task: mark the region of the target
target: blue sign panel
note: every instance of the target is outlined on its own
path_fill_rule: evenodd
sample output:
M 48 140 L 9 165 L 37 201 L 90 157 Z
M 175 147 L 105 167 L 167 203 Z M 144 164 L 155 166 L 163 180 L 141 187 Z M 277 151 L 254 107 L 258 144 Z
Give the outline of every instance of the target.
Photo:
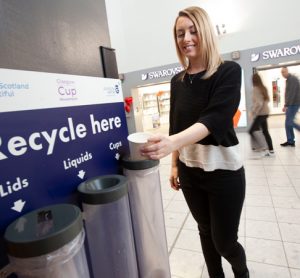
M 7 227 L 10 222 L 20 215 L 20 212 L 24 213 L 43 206 L 55 203 L 69 202 L 76 199 L 76 189 L 80 182 L 89 178 L 99 175 L 118 173 L 119 157 L 128 151 L 127 134 L 127 128 L 123 105 L 123 103 L 113 104 L 106 104 L 24 111 L 0 113 L 0 163 L 1 167 L 0 186 L 0 192 L 1 230 Z
M 28 212 L 49 205 L 59 203 L 72 203 L 79 204 L 77 188 L 80 183 L 92 177 L 120 173 L 120 157 L 128 152 L 128 145 L 127 138 L 128 132 L 120 81 L 111 79 L 54 74 L 0 69 L 0 221 L 0 267 L 7 263 L 3 241 L 3 237 L 6 227 L 13 221 Z

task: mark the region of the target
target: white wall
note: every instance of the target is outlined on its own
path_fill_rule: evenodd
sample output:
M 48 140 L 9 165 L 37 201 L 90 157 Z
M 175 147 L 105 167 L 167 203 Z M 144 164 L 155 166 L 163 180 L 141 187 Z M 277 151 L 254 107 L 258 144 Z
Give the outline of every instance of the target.
M 300 18 L 299 14 L 300 8 L 300 0 L 228 0 L 224 1 L 218 0 L 200 0 L 196 1 L 190 0 L 150 0 L 106 0 L 106 5 L 111 42 L 111 46 L 116 49 L 119 72 L 126 73 L 147 68 L 155 67 L 178 62 L 174 45 L 172 34 L 173 24 L 179 10 L 189 6 L 197 5 L 206 9 L 210 15 L 215 24 L 225 23 L 228 34 L 224 36 L 220 37 L 220 49 L 222 53 L 226 53 L 236 50 L 242 50 L 267 45 L 299 39 Z

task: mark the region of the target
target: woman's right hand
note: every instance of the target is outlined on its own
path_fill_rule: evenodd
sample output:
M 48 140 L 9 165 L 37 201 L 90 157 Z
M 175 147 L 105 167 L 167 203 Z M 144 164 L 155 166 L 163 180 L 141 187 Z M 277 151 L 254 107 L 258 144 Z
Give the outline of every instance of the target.
M 176 166 L 172 166 L 171 170 L 170 179 L 169 177 L 170 184 L 173 189 L 177 191 L 180 189 L 180 183 L 178 175 L 178 167 Z
M 150 158 L 151 159 L 158 160 L 168 155 L 173 151 L 174 151 L 173 141 L 171 140 L 172 136 L 168 136 L 160 134 L 155 134 L 148 138 L 148 144 L 144 145 L 141 149 L 141 154 Z

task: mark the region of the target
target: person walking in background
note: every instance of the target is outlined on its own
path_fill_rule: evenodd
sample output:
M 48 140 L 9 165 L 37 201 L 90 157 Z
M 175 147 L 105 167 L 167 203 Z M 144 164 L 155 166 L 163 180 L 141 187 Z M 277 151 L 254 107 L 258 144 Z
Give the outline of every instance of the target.
M 294 122 L 297 111 L 298 112 L 300 104 L 300 88 L 299 81 L 297 77 L 289 73 L 287 67 L 282 67 L 281 71 L 282 77 L 286 78 L 285 99 L 285 104 L 283 108 L 283 113 L 284 111 L 286 116 L 285 121 L 285 126 L 287 141 L 279 145 L 284 147 L 288 146 L 295 147 L 295 137 L 293 127 L 300 132 L 300 126 Z
M 249 131 L 252 141 L 255 145 L 257 150 L 265 151 L 264 150 L 265 141 L 267 143 L 268 149 L 266 152 L 262 152 L 264 156 L 274 156 L 274 152 L 273 147 L 272 140 L 268 130 L 268 126 L 267 119 L 269 115 L 269 108 L 268 104 L 270 100 L 267 89 L 264 85 L 258 73 L 254 73 L 252 77 L 253 90 L 252 99 L 252 105 L 251 116 L 253 119 L 253 121 Z M 261 135 L 263 134 L 264 138 Z
M 217 278 L 225 277 L 222 266 L 221 258 L 224 257 L 231 265 L 235 277 L 244 278 L 249 277 L 244 249 L 238 241 L 238 228 L 245 195 L 245 174 L 239 150 L 239 143 L 233 127 L 233 118 L 238 108 L 241 95 L 241 67 L 233 61 L 223 61 L 218 50 L 214 28 L 206 11 L 198 7 L 189 7 L 179 12 L 178 16 L 175 21 L 173 32 L 177 53 L 184 70 L 173 77 L 171 81 L 170 118 L 170 125 L 169 136 L 158 134 L 152 135 L 148 140 L 149 144 L 141 149 L 142 154 L 152 159 L 160 159 L 172 153 L 172 161 L 170 179 L 170 186 L 176 190 L 182 189 L 185 199 L 198 226 L 203 253 L 210 277 Z

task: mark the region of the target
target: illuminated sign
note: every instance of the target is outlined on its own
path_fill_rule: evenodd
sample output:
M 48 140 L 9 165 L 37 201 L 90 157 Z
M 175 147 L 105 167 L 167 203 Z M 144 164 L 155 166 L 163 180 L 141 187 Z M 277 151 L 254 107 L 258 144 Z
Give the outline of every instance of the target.
M 264 60 L 266 60 L 278 58 L 282 57 L 293 56 L 299 54 L 300 54 L 300 45 L 295 45 L 295 46 L 280 48 L 263 51 L 260 55 L 260 53 L 252 53 L 251 56 L 251 62 L 257 62 L 260 58 L 260 57 Z
M 161 70 L 149 72 L 147 73 L 143 73 L 141 76 L 142 81 L 149 80 L 160 78 L 171 76 L 172 76 L 182 71 L 183 69 L 183 67 L 179 66 L 178 67 Z

